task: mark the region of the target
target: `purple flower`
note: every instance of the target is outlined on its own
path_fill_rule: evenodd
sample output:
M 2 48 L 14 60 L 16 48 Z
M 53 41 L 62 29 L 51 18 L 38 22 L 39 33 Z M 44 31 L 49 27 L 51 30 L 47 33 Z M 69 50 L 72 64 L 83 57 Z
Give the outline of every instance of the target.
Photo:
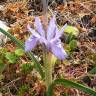
M 64 60 L 67 56 L 67 54 L 63 48 L 61 44 L 61 42 L 60 38 L 62 35 L 66 26 L 68 25 L 66 24 L 62 27 L 60 31 L 58 29 L 55 22 L 55 16 L 53 16 L 50 21 L 49 24 L 47 31 L 47 34 L 44 30 L 43 27 L 39 18 L 40 17 L 36 17 L 35 20 L 35 24 L 37 32 L 33 29 L 30 27 L 30 25 L 27 26 L 29 31 L 33 34 L 29 37 L 29 38 L 25 43 L 25 50 L 26 52 L 30 51 L 39 43 L 44 44 L 46 47 L 48 51 L 52 52 L 55 56 L 61 60 Z

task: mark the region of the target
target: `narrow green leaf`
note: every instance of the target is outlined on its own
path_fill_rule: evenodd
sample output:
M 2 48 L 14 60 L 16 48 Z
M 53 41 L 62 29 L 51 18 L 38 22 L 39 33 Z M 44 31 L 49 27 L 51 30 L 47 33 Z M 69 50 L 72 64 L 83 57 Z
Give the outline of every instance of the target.
M 24 74 L 27 74 L 31 72 L 33 68 L 32 64 L 30 63 L 25 63 L 27 64 L 22 64 L 22 65 L 21 69 Z
M 89 72 L 89 73 L 94 74 L 96 74 L 96 67 L 94 68 L 90 71 Z
M 32 52 L 28 52 L 28 56 L 30 57 L 34 64 L 34 66 L 41 76 L 43 80 L 45 76 L 44 77 L 44 73 L 40 64 L 36 59 L 33 54 Z
M 91 95 L 92 96 L 96 96 L 96 92 L 92 90 L 92 89 L 87 87 L 83 85 L 69 80 L 63 79 L 56 79 L 49 87 L 47 92 L 47 96 L 52 96 L 53 92 L 53 89 L 55 85 L 60 84 L 65 86 L 66 87 L 70 87 L 78 89 L 82 91 Z
M 28 55 L 34 64 L 34 65 L 36 69 L 39 73 L 41 76 L 43 80 L 44 78 L 44 73 L 40 64 L 36 59 L 33 54 L 32 52 L 28 52 Z M 18 40 L 17 39 L 17 38 L 12 35 L 8 32 L 4 30 L 1 28 L 0 27 L 0 32 L 1 32 L 9 38 L 14 42 L 21 48 L 24 49 L 24 44 L 22 43 Z

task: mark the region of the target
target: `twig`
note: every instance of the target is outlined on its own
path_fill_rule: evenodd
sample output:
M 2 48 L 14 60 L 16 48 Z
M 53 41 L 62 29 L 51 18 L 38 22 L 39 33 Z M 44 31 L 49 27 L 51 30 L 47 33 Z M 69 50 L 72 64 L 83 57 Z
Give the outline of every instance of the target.
M 8 83 L 4 86 L 2 87 L 4 88 L 8 86 L 17 81 L 21 79 L 21 77 L 17 78 Z

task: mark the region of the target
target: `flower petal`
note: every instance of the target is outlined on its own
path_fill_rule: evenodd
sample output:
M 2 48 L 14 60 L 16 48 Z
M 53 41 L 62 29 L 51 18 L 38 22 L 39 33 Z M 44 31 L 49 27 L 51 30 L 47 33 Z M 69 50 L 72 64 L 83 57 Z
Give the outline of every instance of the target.
M 60 32 L 60 36 L 62 36 L 62 34 L 63 34 L 66 27 L 67 27 L 67 23 L 61 28 Z
M 37 44 L 38 38 L 34 37 L 36 36 L 31 35 L 27 41 L 25 43 L 25 51 L 27 52 L 32 50 Z
M 60 32 L 57 27 L 56 25 L 56 28 L 55 33 L 56 33 L 54 38 L 49 41 L 51 42 L 56 42 L 61 36 Z
M 41 36 L 45 37 L 45 33 L 42 25 L 39 17 L 35 17 L 35 25 L 37 30 L 40 34 Z
M 59 30 L 58 29 L 56 25 L 56 28 L 55 33 L 56 33 L 54 38 L 52 39 L 56 40 L 54 39 L 59 39 L 61 35 Z
M 47 41 L 44 37 L 40 37 L 42 38 L 39 38 L 39 42 L 42 44 L 45 44 L 47 47 Z
M 47 44 L 47 40 L 45 39 L 46 38 L 38 34 L 35 30 L 30 27 L 30 25 L 29 25 L 27 26 L 29 30 L 32 34 L 32 36 L 38 39 L 38 41 L 42 44 L 43 42 L 46 46 Z
M 60 39 L 58 39 L 52 42 L 51 43 L 51 50 L 55 56 L 61 60 L 64 60 L 67 56 L 67 54 L 63 48 L 61 44 L 61 43 Z
M 61 28 L 60 32 L 57 27 L 56 25 L 56 29 L 55 32 L 56 33 L 54 38 L 52 39 L 54 40 L 58 39 L 63 35 L 64 31 L 67 26 L 67 24 L 66 24 Z
M 40 36 L 34 29 L 33 30 L 29 24 L 27 26 L 28 30 L 32 33 L 32 35 L 38 38 L 40 38 Z
M 55 30 L 56 26 L 55 21 L 55 16 L 53 16 L 50 21 L 47 32 L 47 40 L 50 41 L 55 35 Z

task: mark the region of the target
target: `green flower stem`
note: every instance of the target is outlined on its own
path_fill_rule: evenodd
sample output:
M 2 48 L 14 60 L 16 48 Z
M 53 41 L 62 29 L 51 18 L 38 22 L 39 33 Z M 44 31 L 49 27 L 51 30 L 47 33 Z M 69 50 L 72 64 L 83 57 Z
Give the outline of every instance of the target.
M 52 61 L 51 55 L 52 57 L 51 53 L 50 53 L 46 51 L 44 54 L 44 59 L 45 57 L 44 63 L 45 75 L 45 79 L 46 89 L 48 89 L 49 85 L 53 84 L 52 83 L 52 72 L 53 68 Z

